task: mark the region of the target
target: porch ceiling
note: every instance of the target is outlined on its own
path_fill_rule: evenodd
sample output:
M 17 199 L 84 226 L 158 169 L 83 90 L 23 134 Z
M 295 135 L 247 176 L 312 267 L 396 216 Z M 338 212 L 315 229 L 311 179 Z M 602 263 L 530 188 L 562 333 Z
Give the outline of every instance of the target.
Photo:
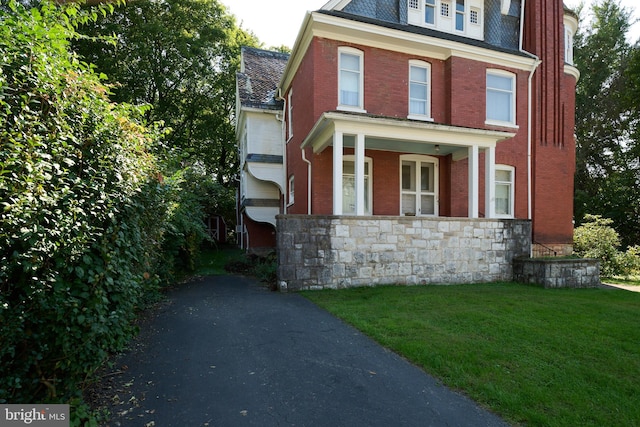
M 465 158 L 468 152 L 468 147 L 477 146 L 481 149 L 495 147 L 497 143 L 513 137 L 516 133 L 452 126 L 414 120 L 375 116 L 361 113 L 339 112 L 326 112 L 319 119 L 310 133 L 300 146 L 304 147 L 312 146 L 314 153 L 320 153 L 333 144 L 333 136 L 335 132 L 341 132 L 344 136 L 344 147 L 354 147 L 355 135 L 360 134 L 365 134 L 365 145 L 367 149 L 408 153 L 436 155 L 444 155 L 453 154 L 454 158 Z

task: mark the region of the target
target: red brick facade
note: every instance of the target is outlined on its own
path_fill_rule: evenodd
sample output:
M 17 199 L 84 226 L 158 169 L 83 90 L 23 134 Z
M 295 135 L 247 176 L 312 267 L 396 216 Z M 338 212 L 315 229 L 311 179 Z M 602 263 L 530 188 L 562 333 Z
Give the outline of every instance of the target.
M 572 241 L 573 181 L 575 159 L 574 120 L 576 78 L 564 73 L 563 8 L 561 0 L 527 1 L 524 28 L 524 49 L 538 56 L 543 61 L 532 77 L 532 100 L 528 98 L 531 70 L 514 69 L 456 56 L 444 60 L 317 37 L 312 39 L 289 87 L 283 88 L 286 94 L 293 90 L 293 137 L 288 135 L 287 152 L 287 176 L 295 176 L 295 202 L 286 211 L 291 214 L 331 214 L 333 193 L 332 182 L 332 146 L 315 155 L 310 147 L 305 148 L 305 157 L 311 164 L 311 184 L 307 180 L 309 169 L 302 155 L 300 146 L 324 112 L 336 110 L 338 102 L 338 48 L 347 46 L 360 50 L 364 58 L 364 108 L 369 115 L 406 119 L 408 114 L 409 60 L 419 60 L 429 63 L 431 68 L 431 110 L 434 123 L 469 128 L 513 132 L 515 137 L 498 143 L 496 150 L 496 163 L 515 167 L 515 218 L 526 219 L 532 214 L 534 242 L 555 245 L 570 245 Z M 374 215 L 400 215 L 400 152 L 368 150 L 364 154 L 373 160 L 372 207 Z M 439 216 L 465 217 L 468 213 L 468 160 L 454 160 L 451 155 L 439 156 Z M 486 75 L 488 68 L 511 72 L 516 78 L 516 129 L 486 125 Z M 480 216 L 484 215 L 484 154 L 480 156 Z M 531 144 L 529 144 L 529 104 L 532 108 Z M 308 193 L 311 187 L 311 212 L 308 212 Z M 529 186 L 531 186 L 531 206 L 529 206 Z M 345 156 L 353 152 L 348 149 L 344 149 Z

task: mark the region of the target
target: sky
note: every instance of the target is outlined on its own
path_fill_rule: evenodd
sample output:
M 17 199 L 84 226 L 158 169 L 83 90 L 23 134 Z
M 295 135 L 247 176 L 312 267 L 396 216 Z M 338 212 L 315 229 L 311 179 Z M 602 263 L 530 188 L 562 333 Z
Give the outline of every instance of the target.
M 306 12 L 320 9 L 329 0 L 221 0 L 236 17 L 239 24 L 246 30 L 251 30 L 266 47 L 278 47 L 284 45 L 292 48 Z M 631 18 L 640 19 L 640 5 L 637 0 L 621 0 L 621 5 L 629 9 L 636 9 Z M 640 39 L 640 23 L 636 23 L 631 29 L 629 36 L 630 41 L 634 42 Z M 580 0 L 564 0 L 568 7 L 574 8 L 579 4 Z M 593 0 L 586 0 L 587 5 Z
M 252 31 L 266 47 L 278 47 L 284 45 L 292 48 L 307 11 L 314 11 L 319 9 L 330 0 L 221 0 L 222 4 L 226 5 L 232 14 L 236 16 L 238 22 L 243 29 Z

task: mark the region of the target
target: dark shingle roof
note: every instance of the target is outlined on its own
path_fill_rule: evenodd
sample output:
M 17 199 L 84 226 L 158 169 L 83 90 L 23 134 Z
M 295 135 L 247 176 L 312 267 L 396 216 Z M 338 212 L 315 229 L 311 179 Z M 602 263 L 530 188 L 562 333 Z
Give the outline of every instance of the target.
M 242 47 L 242 67 L 243 72 L 238 72 L 236 76 L 241 105 L 245 107 L 249 107 L 267 109 L 282 109 L 282 102 L 276 100 L 276 90 L 289 58 L 289 54 L 248 47 Z
M 367 17 L 339 11 L 335 11 L 321 10 L 320 13 L 354 21 L 359 22 L 376 25 L 386 28 L 403 31 L 411 33 L 462 43 L 496 51 L 527 57 L 530 57 L 530 55 L 517 49 L 511 49 L 493 45 L 483 41 L 444 32 L 432 29 L 397 23 L 385 21 L 378 19 Z

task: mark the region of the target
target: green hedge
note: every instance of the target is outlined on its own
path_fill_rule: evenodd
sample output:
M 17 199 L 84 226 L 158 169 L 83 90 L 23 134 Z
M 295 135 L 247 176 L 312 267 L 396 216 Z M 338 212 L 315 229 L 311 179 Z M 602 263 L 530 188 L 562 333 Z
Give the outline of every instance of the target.
M 12 0 L 0 9 L 0 402 L 16 403 L 70 401 L 78 394 L 82 381 L 94 371 L 112 351 L 122 348 L 134 332 L 132 321 L 141 299 L 158 285 L 157 265 L 161 264 L 163 236 L 167 230 L 168 206 L 166 190 L 149 149 L 158 139 L 158 133 L 139 124 L 140 109 L 130 106 L 112 104 L 108 98 L 108 91 L 92 68 L 70 52 L 68 41 L 76 35 L 76 25 L 106 10 L 108 6 L 84 11 L 74 4 L 62 6 L 44 2 L 39 8 L 27 10 Z

